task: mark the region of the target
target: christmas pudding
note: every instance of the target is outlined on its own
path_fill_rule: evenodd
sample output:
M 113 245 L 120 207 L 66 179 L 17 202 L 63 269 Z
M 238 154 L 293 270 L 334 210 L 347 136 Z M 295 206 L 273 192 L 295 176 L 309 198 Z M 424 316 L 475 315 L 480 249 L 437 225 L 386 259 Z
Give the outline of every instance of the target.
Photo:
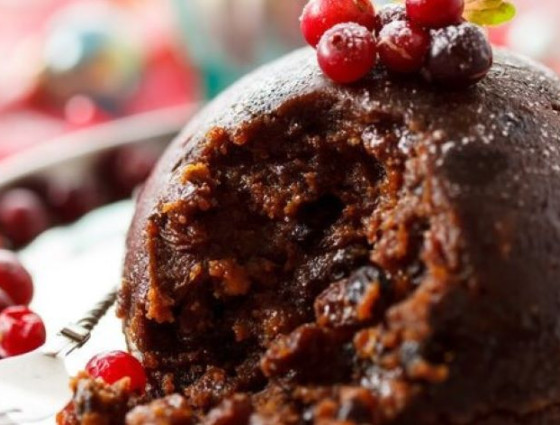
M 489 75 L 454 78 L 464 65 L 445 70 L 438 57 L 446 48 L 434 44 L 424 74 L 396 75 L 380 64 L 352 84 L 337 84 L 311 48 L 298 51 L 249 75 L 207 106 L 188 126 L 168 150 L 141 193 L 127 243 L 127 256 L 119 306 L 129 347 L 145 366 L 148 382 L 146 394 L 127 396 L 126 379 L 111 386 L 84 374 L 74 381 L 75 399 L 58 421 L 69 424 L 384 424 L 560 424 L 560 332 L 560 215 L 560 83 L 550 71 L 510 53 L 496 50 Z M 461 24 L 445 36 L 450 40 L 471 30 Z

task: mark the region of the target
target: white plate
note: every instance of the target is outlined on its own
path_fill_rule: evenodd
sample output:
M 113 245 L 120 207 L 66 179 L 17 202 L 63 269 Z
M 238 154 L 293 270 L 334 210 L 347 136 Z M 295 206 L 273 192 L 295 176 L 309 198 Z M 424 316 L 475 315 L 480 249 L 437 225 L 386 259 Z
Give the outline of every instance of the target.
M 124 201 L 94 211 L 75 224 L 62 228 L 57 228 L 47 231 L 28 247 L 20 253 L 20 258 L 32 275 L 35 283 L 35 295 L 31 306 L 45 321 L 48 336 L 53 336 L 67 323 L 78 319 L 109 291 L 120 282 L 124 253 L 125 236 L 133 213 L 133 201 Z M 126 348 L 120 322 L 117 318 L 113 307 L 101 321 L 86 345 L 72 354 L 67 359 L 67 368 L 72 375 L 82 369 L 90 358 L 99 352 Z M 37 424 L 44 425 L 54 425 L 54 418 Z

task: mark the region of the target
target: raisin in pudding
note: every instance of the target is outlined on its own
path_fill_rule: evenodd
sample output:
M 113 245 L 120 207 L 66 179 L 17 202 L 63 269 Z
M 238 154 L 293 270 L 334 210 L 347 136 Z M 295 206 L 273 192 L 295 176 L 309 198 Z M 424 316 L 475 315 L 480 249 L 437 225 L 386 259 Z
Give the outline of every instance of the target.
M 149 382 L 146 396 L 123 402 L 119 388 L 105 387 L 107 394 L 118 394 L 120 405 L 135 409 L 109 409 L 102 403 L 88 403 L 100 397 L 95 385 L 83 377 L 73 404 L 80 407 L 67 423 L 79 423 L 96 409 L 104 424 L 178 423 L 247 424 L 360 423 L 383 424 L 551 424 L 560 421 L 560 363 L 554 353 L 560 352 L 558 212 L 560 208 L 560 84 L 550 72 L 507 52 L 496 52 L 494 68 L 478 85 L 455 91 L 439 89 L 415 77 L 395 80 L 380 66 L 354 85 L 336 85 L 322 75 L 312 50 L 306 48 L 252 74 L 223 94 L 190 123 L 165 155 L 140 196 L 128 243 L 128 252 L 119 308 L 130 349 L 144 362 Z

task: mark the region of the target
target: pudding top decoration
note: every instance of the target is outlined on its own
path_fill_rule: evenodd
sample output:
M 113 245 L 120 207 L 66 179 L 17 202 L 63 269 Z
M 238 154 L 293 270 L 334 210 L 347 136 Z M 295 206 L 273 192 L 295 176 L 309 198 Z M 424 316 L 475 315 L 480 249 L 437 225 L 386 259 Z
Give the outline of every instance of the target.
M 304 9 L 301 18 L 301 30 L 306 41 L 317 50 L 318 63 L 325 75 L 336 83 L 347 84 L 360 80 L 379 62 L 392 73 L 403 74 L 420 73 L 427 81 L 446 87 L 464 87 L 474 84 L 484 78 L 492 65 L 493 59 L 492 49 L 484 31 L 479 25 L 497 25 L 512 19 L 515 14 L 515 8 L 511 3 L 501 0 L 406 0 L 404 4 L 389 5 L 376 11 L 370 0 L 310 0 Z

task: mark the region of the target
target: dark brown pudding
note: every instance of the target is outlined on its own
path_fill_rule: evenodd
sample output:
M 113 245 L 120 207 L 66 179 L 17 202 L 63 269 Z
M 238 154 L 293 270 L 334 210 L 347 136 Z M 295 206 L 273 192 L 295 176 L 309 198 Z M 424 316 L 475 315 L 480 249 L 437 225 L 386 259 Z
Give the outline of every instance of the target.
M 560 84 L 550 72 L 508 53 L 496 52 L 496 62 L 487 79 L 469 89 L 445 92 L 414 78 L 391 79 L 379 68 L 366 79 L 350 86 L 333 85 L 320 74 L 312 49 L 295 53 L 247 77 L 206 108 L 187 128 L 165 155 L 141 195 L 128 240 L 128 252 L 119 309 L 130 348 L 142 358 L 150 377 L 149 399 L 180 393 L 184 398 L 160 400 L 128 414 L 127 424 L 203 423 L 225 425 L 262 424 L 560 424 Z

